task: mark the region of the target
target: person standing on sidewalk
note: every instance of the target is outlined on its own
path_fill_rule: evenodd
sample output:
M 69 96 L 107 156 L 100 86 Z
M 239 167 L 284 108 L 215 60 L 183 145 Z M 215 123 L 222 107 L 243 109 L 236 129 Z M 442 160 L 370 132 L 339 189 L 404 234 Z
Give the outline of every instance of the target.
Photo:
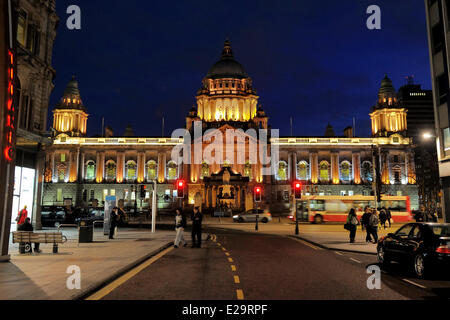
M 383 228 L 386 229 L 387 213 L 387 210 L 384 206 L 380 211 L 379 219 L 381 224 L 381 227 L 385 227 Z
M 17 225 L 18 227 L 23 224 L 24 224 L 27 218 L 28 213 L 27 210 L 27 206 L 25 205 L 24 207 L 19 213 L 16 219 Z
M 357 225 L 359 225 L 359 222 L 354 208 L 351 208 L 347 218 L 346 224 L 349 226 L 350 236 L 350 243 L 354 243 L 355 241 L 356 233 L 357 229 Z
M 186 227 L 186 218 L 183 214 L 181 208 L 177 208 L 179 209 L 176 209 L 175 224 L 176 228 L 176 237 L 174 243 L 174 248 L 178 248 L 179 247 L 181 242 L 183 243 L 183 246 L 186 246 L 187 244 L 184 238 L 184 230 Z
M 199 207 L 195 207 L 194 210 L 193 214 L 191 218 L 192 222 L 192 248 L 201 248 L 202 227 L 202 220 L 203 218 L 201 212 L 199 211 Z
M 378 240 L 378 230 L 379 220 L 376 209 L 373 209 L 372 213 L 369 218 L 369 223 L 370 235 L 373 236 L 374 240 L 373 243 L 377 244 Z
M 119 215 L 118 212 L 118 208 L 116 207 L 114 207 L 111 213 L 110 218 L 110 228 L 109 239 L 114 239 L 114 236 L 115 230 L 118 224 Z
M 364 210 L 364 213 L 361 219 L 362 230 L 364 231 L 365 229 L 366 233 L 366 242 L 370 242 L 372 241 L 369 223 L 369 219 L 371 214 L 371 210 L 369 206 L 366 206 Z
M 389 228 L 391 228 L 392 224 L 392 215 L 390 209 L 391 208 L 387 208 L 386 213 L 387 220 L 389 224 Z

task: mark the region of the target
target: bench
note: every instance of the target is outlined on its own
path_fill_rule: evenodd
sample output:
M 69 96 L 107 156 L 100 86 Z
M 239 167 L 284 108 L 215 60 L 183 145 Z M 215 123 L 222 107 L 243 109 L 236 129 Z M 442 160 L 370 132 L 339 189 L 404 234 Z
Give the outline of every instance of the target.
M 67 241 L 67 240 L 62 233 L 45 233 L 23 232 L 13 232 L 13 243 L 19 243 L 19 250 L 20 254 L 24 254 L 26 250 L 25 249 L 27 243 L 36 243 L 49 244 L 53 244 L 53 252 L 54 254 L 58 253 L 58 244 L 61 244 Z

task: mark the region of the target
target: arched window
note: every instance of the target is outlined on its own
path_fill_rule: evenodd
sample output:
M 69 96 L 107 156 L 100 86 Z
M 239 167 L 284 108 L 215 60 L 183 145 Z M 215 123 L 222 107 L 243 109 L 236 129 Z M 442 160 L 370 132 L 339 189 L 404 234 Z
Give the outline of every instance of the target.
M 105 171 L 106 180 L 109 181 L 114 181 L 116 178 L 116 163 L 112 160 L 110 160 L 106 162 Z
M 330 179 L 330 166 L 328 162 L 326 161 L 322 161 L 319 166 L 319 177 L 320 181 L 324 182 L 328 182 Z
M 309 180 L 309 166 L 307 162 L 306 161 L 302 161 L 297 164 L 297 179 L 305 181 Z
M 132 181 L 136 180 L 136 172 L 137 166 L 135 161 L 131 160 L 127 162 L 126 167 L 126 177 L 127 181 Z
M 167 165 L 167 179 L 170 180 L 176 180 L 178 177 L 178 168 L 177 164 L 173 161 L 170 161 Z
M 252 167 L 249 161 L 247 161 L 244 166 L 244 173 L 243 175 L 244 177 L 248 177 L 251 182 L 252 178 Z
M 96 166 L 94 161 L 92 160 L 88 160 L 86 164 L 86 169 L 85 179 L 88 181 L 92 181 L 95 179 L 96 175 Z
M 156 179 L 157 177 L 157 165 L 156 161 L 152 160 L 151 160 L 147 162 L 146 167 L 146 175 L 147 181 L 151 181 Z
M 351 164 L 347 161 L 343 161 L 340 166 L 340 178 L 342 182 L 350 182 L 351 180 Z
M 201 172 L 201 178 L 203 179 L 205 177 L 209 177 L 210 175 L 210 170 L 209 165 L 205 162 L 202 163 Z
M 362 163 L 361 170 L 361 177 L 364 182 L 372 182 L 373 180 L 373 171 L 371 162 L 367 161 L 365 161 Z
M 287 163 L 283 161 L 280 161 L 278 165 L 277 175 L 276 176 L 277 180 L 282 181 L 286 181 L 287 179 Z

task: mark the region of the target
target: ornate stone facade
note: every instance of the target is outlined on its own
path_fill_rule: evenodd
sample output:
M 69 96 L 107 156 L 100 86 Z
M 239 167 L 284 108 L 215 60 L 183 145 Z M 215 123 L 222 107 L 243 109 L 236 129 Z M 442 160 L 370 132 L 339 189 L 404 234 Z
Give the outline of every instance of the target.
M 184 142 L 182 138 L 106 137 L 88 138 L 80 131 L 74 136 L 75 121 L 69 122 L 67 126 L 58 128 L 52 147 L 48 148 L 46 157 L 47 171 L 43 205 L 61 205 L 64 199 L 71 198 L 76 205 L 87 206 L 97 202 L 101 203 L 106 195 L 116 195 L 118 199 L 123 199 L 126 206 L 133 206 L 138 185 L 148 185 L 147 190 L 151 191 L 151 181 L 157 180 L 158 207 L 168 209 L 179 205 L 175 192 L 175 180 L 182 178 L 187 182 L 187 197 L 185 205 L 201 205 L 205 208 L 212 208 L 224 204 L 237 210 L 242 210 L 252 205 L 253 186 L 262 185 L 265 205 L 278 212 L 289 211 L 292 181 L 301 180 L 305 186 L 305 193 L 330 195 L 370 195 L 373 181 L 373 149 L 379 150 L 379 156 L 375 161 L 379 161 L 385 194 L 410 196 L 412 209 L 417 207 L 417 189 L 415 185 L 414 163 L 411 151 L 411 140 L 402 134 L 407 125 L 391 126 L 381 134 L 376 129 L 372 138 L 353 137 L 350 130 L 342 137 L 334 137 L 329 134 L 325 137 L 269 137 L 268 144 L 279 149 L 279 158 L 272 175 L 262 175 L 264 166 L 259 157 L 252 158 L 254 152 L 249 147 L 251 137 L 248 130 L 268 129 L 268 117 L 258 102 L 258 97 L 245 70 L 234 58 L 229 41 L 226 41 L 221 58 L 207 74 L 197 95 L 197 103 L 188 114 L 186 128 L 194 137 L 192 144 L 200 143 L 202 154 L 209 148 L 209 129 L 215 128 L 222 132 L 231 129 L 243 129 L 236 133 L 236 137 L 224 139 L 223 144 L 240 151 L 233 153 L 234 159 L 230 161 L 228 154 L 215 155 L 215 161 L 210 163 L 204 158 L 197 159 L 193 164 L 178 164 L 172 160 L 172 149 Z M 395 111 L 403 116 L 404 110 L 381 100 L 375 112 L 380 112 L 395 107 Z M 147 208 L 151 192 L 147 192 L 141 207 Z M 57 115 L 66 108 L 57 105 L 53 114 Z M 195 132 L 198 128 L 201 134 L 200 142 L 195 139 Z M 242 155 L 244 161 L 236 161 L 236 157 Z M 194 159 L 196 155 L 192 153 L 190 158 Z

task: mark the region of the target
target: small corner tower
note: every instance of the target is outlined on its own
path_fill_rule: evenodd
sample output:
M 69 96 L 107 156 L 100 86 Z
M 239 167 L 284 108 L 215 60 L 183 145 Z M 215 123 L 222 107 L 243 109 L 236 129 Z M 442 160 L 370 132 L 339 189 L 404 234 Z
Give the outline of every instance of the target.
M 88 115 L 81 99 L 77 81 L 74 75 L 68 84 L 60 101 L 53 111 L 53 124 L 54 136 L 57 136 L 61 134 L 65 134 L 72 137 L 86 136 L 87 123 Z
M 405 134 L 407 127 L 407 110 L 401 106 L 398 100 L 397 95 L 390 78 L 386 74 L 385 77 L 382 81 L 378 96 L 377 104 L 373 107 L 373 111 L 370 115 L 372 123 L 372 136 L 388 136 L 394 133 L 398 133 Z

